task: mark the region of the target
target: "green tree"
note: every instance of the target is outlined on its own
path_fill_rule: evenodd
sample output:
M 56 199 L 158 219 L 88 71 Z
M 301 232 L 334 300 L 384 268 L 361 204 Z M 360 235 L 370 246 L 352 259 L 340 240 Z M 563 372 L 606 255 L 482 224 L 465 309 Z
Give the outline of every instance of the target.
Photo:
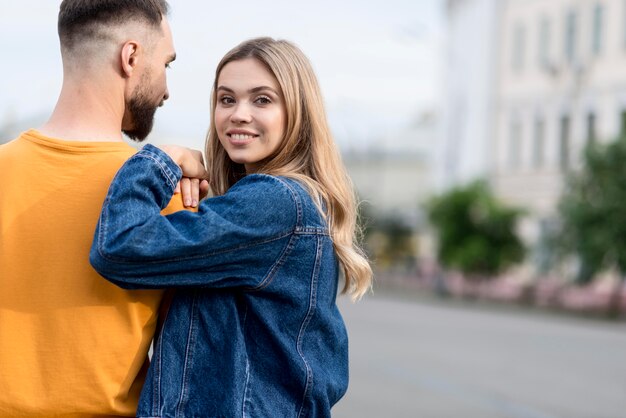
M 524 246 L 515 231 L 516 222 L 523 212 L 517 209 L 504 207 L 494 198 L 487 185 L 480 180 L 463 187 L 455 188 L 431 200 L 427 206 L 428 217 L 438 236 L 438 260 L 444 267 L 458 269 L 469 278 L 490 278 L 516 263 L 522 261 L 525 253 Z
M 615 317 L 619 312 L 620 293 L 626 269 L 626 137 L 608 144 L 593 144 L 585 150 L 582 169 L 576 173 L 572 173 L 568 176 L 566 190 L 559 204 L 559 210 L 562 220 L 562 226 L 557 242 L 563 252 L 576 255 L 581 263 L 577 279 L 578 283 L 587 283 L 592 280 L 595 274 L 606 268 L 617 268 L 621 277 L 617 282 L 608 309 L 608 314 Z

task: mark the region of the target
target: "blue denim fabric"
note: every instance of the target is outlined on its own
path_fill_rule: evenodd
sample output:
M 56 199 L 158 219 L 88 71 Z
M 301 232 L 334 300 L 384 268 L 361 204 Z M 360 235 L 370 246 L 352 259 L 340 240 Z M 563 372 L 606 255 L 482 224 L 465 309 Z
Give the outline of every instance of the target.
M 244 177 L 224 195 L 203 200 L 197 213 L 184 211 L 161 217 L 159 212 L 169 201 L 181 173 L 179 167 L 158 148 L 148 145 L 125 164 L 114 179 L 105 202 L 90 255 L 90 260 L 95 269 L 113 283 L 128 289 L 178 287 L 158 341 L 140 401 L 138 416 L 147 417 L 329 417 L 331 408 L 345 393 L 348 382 L 348 343 L 344 324 L 335 302 L 338 283 L 338 264 L 327 226 L 306 190 L 298 182 L 286 178 L 255 174 Z

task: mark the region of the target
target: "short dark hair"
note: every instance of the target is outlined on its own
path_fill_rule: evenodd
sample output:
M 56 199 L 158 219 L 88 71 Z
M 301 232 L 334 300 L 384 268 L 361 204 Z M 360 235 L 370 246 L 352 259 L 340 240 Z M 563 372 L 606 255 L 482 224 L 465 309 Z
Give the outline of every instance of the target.
M 58 31 L 61 45 L 70 49 L 78 42 L 97 36 L 97 31 L 93 31 L 95 25 L 114 25 L 134 20 L 142 20 L 155 28 L 159 28 L 163 17 L 168 14 L 169 6 L 166 0 L 63 0 L 60 6 L 58 18 Z

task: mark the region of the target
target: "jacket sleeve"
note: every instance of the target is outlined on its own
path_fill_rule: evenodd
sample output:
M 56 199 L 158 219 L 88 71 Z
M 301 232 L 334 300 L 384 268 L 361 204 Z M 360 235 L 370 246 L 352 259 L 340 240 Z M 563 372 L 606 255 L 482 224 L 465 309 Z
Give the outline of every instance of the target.
M 289 186 L 279 178 L 266 175 L 249 175 L 238 182 L 225 195 L 206 199 L 201 202 L 197 212 L 182 211 L 164 216 L 159 213 L 170 200 L 174 189 L 181 176 L 181 169 L 163 152 L 154 146 L 148 145 L 127 161 L 114 178 L 105 200 L 90 253 L 90 263 L 102 276 L 121 287 L 130 289 L 198 286 L 219 288 L 234 287 L 257 289 L 269 282 L 291 248 L 299 212 L 296 198 Z

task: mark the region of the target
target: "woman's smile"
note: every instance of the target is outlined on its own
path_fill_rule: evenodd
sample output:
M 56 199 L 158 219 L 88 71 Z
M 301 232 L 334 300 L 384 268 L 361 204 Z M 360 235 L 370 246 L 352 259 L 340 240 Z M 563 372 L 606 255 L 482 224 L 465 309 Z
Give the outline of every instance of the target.
M 234 130 L 230 130 L 225 133 L 228 138 L 230 143 L 236 146 L 241 146 L 246 145 L 252 142 L 259 137 L 259 135 L 248 131 Z

